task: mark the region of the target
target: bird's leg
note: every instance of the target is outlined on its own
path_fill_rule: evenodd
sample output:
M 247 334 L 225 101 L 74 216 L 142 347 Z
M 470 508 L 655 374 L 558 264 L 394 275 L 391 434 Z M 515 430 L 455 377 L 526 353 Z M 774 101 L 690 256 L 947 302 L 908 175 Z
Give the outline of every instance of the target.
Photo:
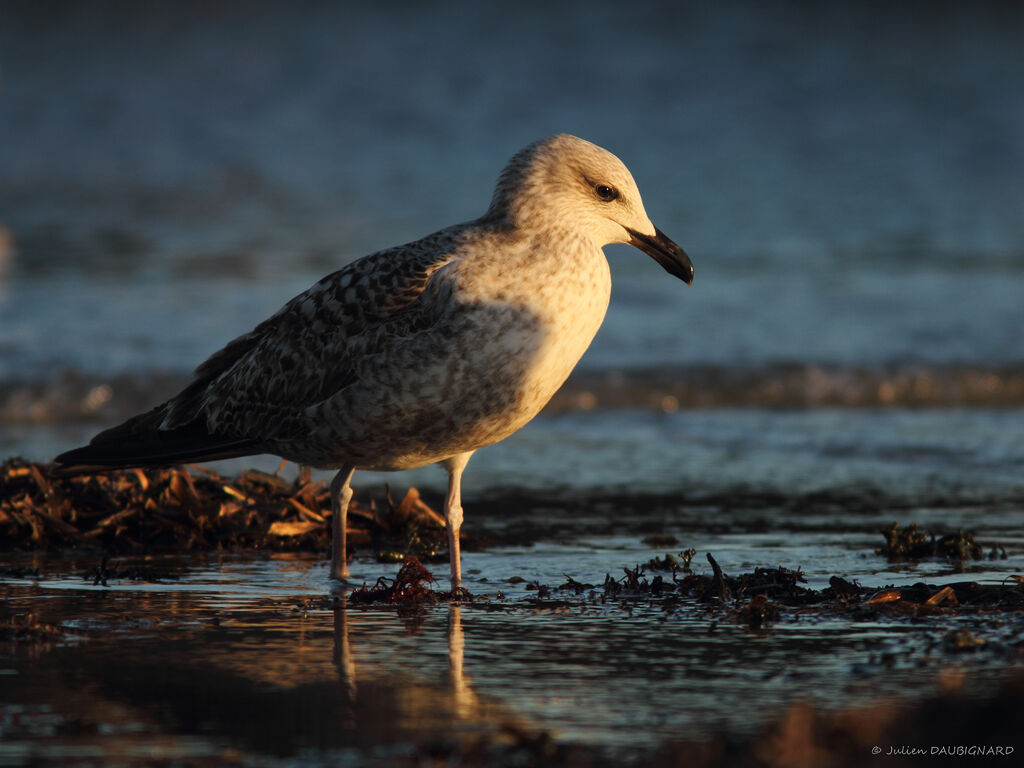
M 444 465 L 449 475 L 448 491 L 445 501 L 444 509 L 448 530 L 450 553 L 452 594 L 454 598 L 461 589 L 461 564 L 459 531 L 463 520 L 463 512 L 461 502 L 461 475 L 473 452 L 466 452 L 452 457 L 445 461 Z
M 346 544 L 347 510 L 353 494 L 350 484 L 354 471 L 354 467 L 341 469 L 331 481 L 330 492 L 332 511 L 332 549 L 330 577 L 337 580 L 347 580 L 349 575 L 346 554 Z

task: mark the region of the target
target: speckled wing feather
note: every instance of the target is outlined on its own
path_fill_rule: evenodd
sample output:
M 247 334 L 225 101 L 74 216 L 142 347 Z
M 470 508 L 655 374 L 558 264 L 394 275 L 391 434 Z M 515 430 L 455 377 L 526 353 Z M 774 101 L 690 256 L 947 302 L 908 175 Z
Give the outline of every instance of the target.
M 462 226 L 446 229 L 415 242 L 370 254 L 321 280 L 248 333 L 233 340 L 196 368 L 194 380 L 177 396 L 150 411 L 97 435 L 89 445 L 56 458 L 65 472 L 83 471 L 86 467 L 143 465 L 206 460 L 264 452 L 278 441 L 293 442 L 309 429 L 304 411 L 354 381 L 359 356 L 373 352 L 386 337 L 422 329 L 436 321 L 445 304 L 437 300 L 437 313 L 427 306 L 436 295 L 427 289 L 433 275 L 452 261 Z
M 174 428 L 204 416 L 211 431 L 238 436 L 258 436 L 265 440 L 294 438 L 308 427 L 288 419 L 336 392 L 353 381 L 356 361 L 381 337 L 377 330 L 386 325 L 391 330 L 405 318 L 425 326 L 437 318 L 435 314 L 425 309 L 424 292 L 434 274 L 452 261 L 456 231 L 445 230 L 416 242 L 371 254 L 320 280 L 246 335 L 237 338 L 198 367 L 195 381 L 170 403 L 162 428 Z M 407 311 L 418 304 L 416 313 Z

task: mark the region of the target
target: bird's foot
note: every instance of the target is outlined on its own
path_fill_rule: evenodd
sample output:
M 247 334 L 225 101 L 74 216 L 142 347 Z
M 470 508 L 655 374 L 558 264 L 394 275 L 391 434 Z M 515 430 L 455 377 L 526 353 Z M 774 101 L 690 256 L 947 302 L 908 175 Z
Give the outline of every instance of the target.
M 464 600 L 469 601 L 473 599 L 472 595 L 465 587 L 452 585 L 453 587 L 450 593 L 450 598 L 452 602 L 460 602 Z

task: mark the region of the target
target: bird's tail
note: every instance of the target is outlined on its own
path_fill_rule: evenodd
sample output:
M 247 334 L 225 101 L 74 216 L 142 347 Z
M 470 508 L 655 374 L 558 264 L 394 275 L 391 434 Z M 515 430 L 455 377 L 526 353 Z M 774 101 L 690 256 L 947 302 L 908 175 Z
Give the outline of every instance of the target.
M 68 451 L 56 457 L 52 471 L 58 477 L 121 468 L 165 466 L 239 457 L 263 452 L 258 441 L 211 433 L 200 418 L 184 426 L 171 429 L 160 429 L 159 424 L 163 421 L 164 405 L 96 435 L 88 445 Z

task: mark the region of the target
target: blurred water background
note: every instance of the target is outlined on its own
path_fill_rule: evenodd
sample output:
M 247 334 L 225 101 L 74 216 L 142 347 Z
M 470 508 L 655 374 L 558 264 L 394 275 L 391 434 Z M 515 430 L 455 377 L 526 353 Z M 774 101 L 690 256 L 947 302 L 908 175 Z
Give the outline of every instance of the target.
M 0 6 L 0 454 L 43 460 L 176 391 L 197 363 L 323 275 L 364 254 L 482 214 L 503 162 L 524 144 L 555 132 L 572 132 L 618 153 L 634 173 L 653 221 L 692 254 L 697 278 L 689 289 L 625 246 L 608 248 L 615 286 L 606 323 L 565 391 L 541 418 L 504 444 L 479 452 L 466 479 L 471 494 L 507 487 L 675 492 L 877 493 L 918 503 L 1020 502 L 1024 495 L 1024 8 L 1016 4 L 761 3 L 387 3 L 7 3 Z M 438 487 L 444 474 L 424 469 L 412 481 Z

